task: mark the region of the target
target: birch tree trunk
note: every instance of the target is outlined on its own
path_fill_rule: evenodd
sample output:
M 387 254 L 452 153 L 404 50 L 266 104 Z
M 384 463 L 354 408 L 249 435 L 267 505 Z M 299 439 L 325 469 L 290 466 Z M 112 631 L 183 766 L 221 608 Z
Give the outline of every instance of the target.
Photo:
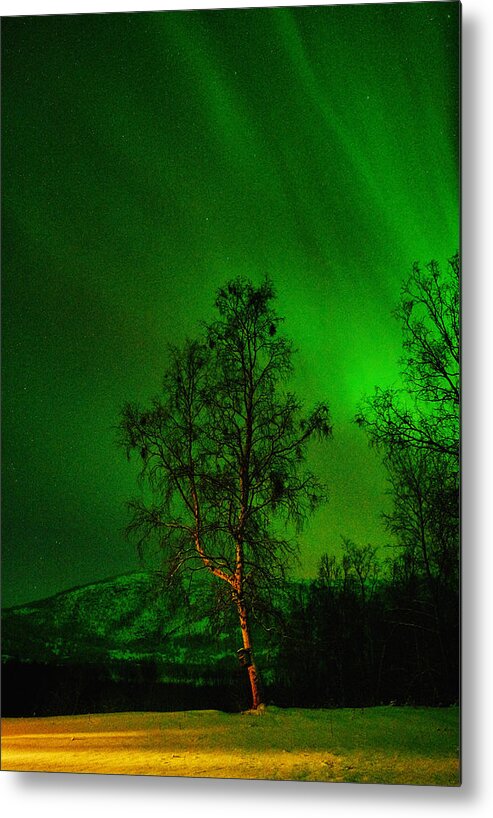
M 255 710 L 263 703 L 262 699 L 260 678 L 256 668 L 252 653 L 252 644 L 249 627 L 247 611 L 243 601 L 238 601 L 238 609 L 242 634 L 243 646 L 248 652 L 251 662 L 248 667 L 248 673 L 250 682 L 252 697 L 252 709 Z

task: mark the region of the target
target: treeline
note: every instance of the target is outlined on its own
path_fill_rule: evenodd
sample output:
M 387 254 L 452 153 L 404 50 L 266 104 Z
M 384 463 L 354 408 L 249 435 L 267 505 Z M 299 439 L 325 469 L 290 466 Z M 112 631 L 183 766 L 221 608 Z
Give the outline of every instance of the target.
M 197 709 L 214 709 L 237 712 L 248 707 L 249 693 L 248 680 L 240 668 L 232 661 L 230 671 L 214 673 L 194 679 L 191 674 L 180 674 L 179 668 L 175 668 L 175 680 L 161 681 L 159 663 L 149 660 L 142 662 L 75 663 L 59 664 L 8 660 L 2 662 L 2 716 L 7 717 L 37 717 L 94 713 L 138 711 L 173 711 Z
M 268 617 L 263 610 L 255 636 L 266 703 L 286 707 L 360 707 L 384 704 L 439 706 L 457 703 L 459 696 L 459 617 L 456 578 L 443 576 L 431 581 L 411 563 L 406 552 L 382 565 L 371 545 L 360 548 L 346 541 L 340 557 L 323 556 L 317 580 L 289 584 Z M 220 663 L 207 661 L 207 651 L 202 650 L 203 663 L 192 666 L 155 661 L 64 664 L 5 662 L 2 669 L 2 711 L 4 716 L 37 716 L 136 710 L 166 711 L 213 708 L 236 713 L 251 706 L 247 671 L 238 664 L 233 648 L 238 638 L 236 627 L 231 629 L 232 656 Z
M 339 706 L 369 706 L 379 704 L 444 705 L 456 703 L 459 697 L 459 598 L 456 576 L 428 576 L 417 570 L 405 552 L 397 558 L 381 565 L 372 546 L 360 548 L 346 541 L 341 559 L 325 556 L 322 560 L 318 579 L 292 588 L 285 608 L 282 646 L 277 652 L 272 675 L 272 691 L 281 705 L 318 707 Z

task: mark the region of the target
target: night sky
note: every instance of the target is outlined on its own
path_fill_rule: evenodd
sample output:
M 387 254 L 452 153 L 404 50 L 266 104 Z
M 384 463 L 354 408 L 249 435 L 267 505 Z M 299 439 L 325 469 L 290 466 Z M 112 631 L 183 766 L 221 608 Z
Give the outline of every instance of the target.
M 382 548 L 389 540 L 380 516 L 386 506 L 384 469 L 353 420 L 359 400 L 376 386 L 398 383 L 401 332 L 391 313 L 413 261 L 446 260 L 458 249 L 458 2 L 12 18 L 3 19 L 3 426 L 2 605 L 12 605 L 139 567 L 133 548 L 121 532 L 127 519 L 123 501 L 136 493 L 135 470 L 115 444 L 120 409 L 126 401 L 146 401 L 158 392 L 166 359 L 166 344 L 198 333 L 201 320 L 211 320 L 216 288 L 238 274 L 260 282 L 267 272 L 278 290 L 277 306 L 298 351 L 293 386 L 310 405 L 326 398 L 332 410 L 335 440 L 313 449 L 312 460 L 328 484 L 330 500 L 303 532 L 299 575 L 314 576 L 321 552 L 339 550 L 341 535 Z

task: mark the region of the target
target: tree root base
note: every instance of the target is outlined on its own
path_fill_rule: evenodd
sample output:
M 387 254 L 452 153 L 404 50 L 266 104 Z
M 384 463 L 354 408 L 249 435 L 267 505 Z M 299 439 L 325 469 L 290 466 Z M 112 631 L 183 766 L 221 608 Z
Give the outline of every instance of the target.
M 262 715 L 266 713 L 267 709 L 266 705 L 264 703 L 260 703 L 257 708 L 251 708 L 247 710 L 241 712 L 241 715 L 255 715 L 257 716 Z

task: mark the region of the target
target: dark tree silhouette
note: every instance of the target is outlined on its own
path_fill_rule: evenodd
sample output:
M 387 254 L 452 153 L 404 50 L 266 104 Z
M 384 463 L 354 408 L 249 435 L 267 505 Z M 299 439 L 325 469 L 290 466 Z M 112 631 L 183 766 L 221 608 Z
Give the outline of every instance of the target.
M 372 443 L 387 452 L 403 449 L 418 450 L 446 455 L 458 463 L 459 449 L 460 279 L 460 261 L 457 253 L 449 261 L 447 272 L 442 273 L 437 262 L 430 262 L 424 272 L 416 262 L 411 276 L 402 288 L 400 304 L 394 315 L 402 323 L 404 356 L 401 360 L 403 387 L 399 389 L 377 389 L 372 397 L 364 401 L 356 420 L 367 432 Z
M 365 429 L 372 444 L 382 451 L 389 471 L 394 510 L 386 517 L 389 527 L 409 549 L 417 547 L 424 572 L 431 576 L 433 569 L 450 561 L 451 556 L 458 557 L 459 405 L 460 307 L 459 300 L 460 266 L 457 253 L 449 262 L 447 274 L 442 274 L 437 263 L 432 261 L 423 272 L 416 263 L 410 278 L 403 287 L 401 302 L 395 313 L 403 328 L 402 388 L 394 390 L 377 388 L 373 397 L 365 400 L 356 419 Z
M 429 263 L 424 271 L 415 263 L 411 276 L 402 289 L 401 302 L 395 313 L 403 327 L 402 389 L 376 389 L 374 396 L 363 402 L 356 420 L 367 432 L 370 442 L 382 452 L 389 476 L 392 509 L 385 517 L 387 525 L 404 553 L 402 564 L 410 577 L 415 577 L 416 607 L 429 606 L 444 664 L 457 669 L 457 606 L 450 605 L 450 600 L 458 598 L 459 571 L 459 392 L 460 332 L 460 262 L 458 253 L 450 259 L 446 272 L 442 272 L 436 262 Z
M 324 498 L 324 487 L 306 465 L 307 443 L 314 437 L 329 438 L 331 429 L 327 405 L 319 404 L 306 416 L 296 396 L 283 387 L 292 370 L 292 343 L 281 333 L 281 321 L 271 306 L 275 293 L 269 280 L 258 287 L 239 278 L 218 291 L 215 304 L 219 317 L 205 328 L 203 338 L 170 349 L 170 361 L 164 377 L 162 394 L 146 411 L 134 405 L 125 406 L 121 423 L 122 441 L 129 455 L 136 452 L 141 461 L 141 478 L 147 486 L 148 496 L 130 501 L 131 519 L 128 530 L 137 534 L 140 549 L 153 540 L 159 544 L 168 576 L 178 576 L 186 571 L 202 570 L 220 581 L 239 617 L 243 644 L 241 657 L 248 668 L 254 710 L 262 701 L 261 687 L 252 651 L 251 619 L 252 607 L 261 596 L 268 597 L 282 577 L 295 543 L 287 536 L 285 523 L 291 523 L 296 531 Z
M 396 450 L 387 460 L 393 505 L 392 511 L 384 516 L 390 531 L 398 537 L 399 544 L 407 550 L 411 563 L 417 572 L 425 575 L 432 595 L 439 581 L 451 588 L 456 588 L 458 584 L 459 552 L 459 502 L 456 463 L 445 456 L 434 453 L 404 450 Z

